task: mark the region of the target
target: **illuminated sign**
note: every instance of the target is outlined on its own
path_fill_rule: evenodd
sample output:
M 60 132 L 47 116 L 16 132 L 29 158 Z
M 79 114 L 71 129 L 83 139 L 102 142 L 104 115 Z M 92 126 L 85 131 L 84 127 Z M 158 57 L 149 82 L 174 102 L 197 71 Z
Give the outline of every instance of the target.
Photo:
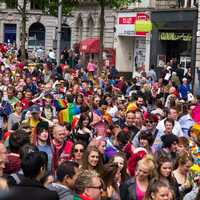
M 180 40 L 181 41 L 192 41 L 192 34 L 190 33 L 183 33 L 167 32 L 161 32 L 160 35 L 160 40 L 176 41 Z

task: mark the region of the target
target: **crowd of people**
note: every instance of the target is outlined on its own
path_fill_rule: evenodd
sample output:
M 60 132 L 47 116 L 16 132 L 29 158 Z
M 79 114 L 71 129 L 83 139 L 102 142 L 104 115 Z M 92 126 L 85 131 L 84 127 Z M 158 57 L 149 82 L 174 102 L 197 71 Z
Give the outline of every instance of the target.
M 155 71 L 155 67 L 151 66 L 147 73 L 142 67 L 131 80 L 121 75 L 114 66 L 106 66 L 99 72 L 96 63 L 91 59 L 87 64 L 83 64 L 80 56 L 72 51 L 64 51 L 61 57 L 61 65 L 56 67 L 55 53 L 51 49 L 47 56 L 35 56 L 33 60 L 26 63 L 20 60 L 12 46 L 1 47 L 0 60 L 0 193 L 0 199 L 5 200 L 13 199 L 70 200 L 178 200 L 200 200 L 200 109 L 198 96 L 192 95 L 191 84 L 192 80 L 191 69 L 182 72 L 180 68 L 173 60 L 166 64 L 159 76 Z

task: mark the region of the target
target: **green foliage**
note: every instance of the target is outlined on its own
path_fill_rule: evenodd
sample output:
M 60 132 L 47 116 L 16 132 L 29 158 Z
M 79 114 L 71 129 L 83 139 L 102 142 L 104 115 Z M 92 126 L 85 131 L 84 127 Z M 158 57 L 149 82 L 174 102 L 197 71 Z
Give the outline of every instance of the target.
M 124 6 L 128 6 L 130 4 L 134 2 L 141 2 L 141 0 L 97 0 L 97 2 L 98 2 L 100 6 L 105 6 L 103 7 L 107 6 L 113 8 L 120 8 Z
M 48 14 L 56 16 L 57 15 L 58 5 L 58 0 L 30 0 L 32 8 L 35 9 L 41 10 L 44 14 Z M 63 8 L 63 15 L 68 15 L 75 7 L 79 5 L 79 0 L 62 0 Z M 0 0 L 0 4 L 2 2 L 6 3 L 9 8 L 14 8 L 18 9 L 19 12 L 21 12 L 20 7 L 24 7 L 23 6 L 22 4 L 21 6 L 17 4 L 17 0 Z M 26 1 L 26 5 L 27 4 L 29 0 L 23 0 Z

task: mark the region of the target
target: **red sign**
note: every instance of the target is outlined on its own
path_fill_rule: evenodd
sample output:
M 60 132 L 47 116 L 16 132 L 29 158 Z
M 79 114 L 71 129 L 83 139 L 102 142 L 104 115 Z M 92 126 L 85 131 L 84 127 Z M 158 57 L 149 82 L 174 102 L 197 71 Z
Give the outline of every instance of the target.
M 119 17 L 119 24 L 135 24 L 136 18 L 137 17 Z

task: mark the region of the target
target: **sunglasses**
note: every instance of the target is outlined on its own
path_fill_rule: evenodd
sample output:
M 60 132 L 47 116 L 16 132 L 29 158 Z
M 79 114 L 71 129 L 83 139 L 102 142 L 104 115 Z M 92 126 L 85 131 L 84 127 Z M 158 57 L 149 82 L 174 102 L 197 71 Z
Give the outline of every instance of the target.
M 78 152 L 83 153 L 84 151 L 84 149 L 75 149 L 74 152 L 77 153 Z
M 149 123 L 155 123 L 152 121 L 147 120 L 144 122 Z
M 87 188 L 91 188 L 101 190 L 103 188 L 101 184 L 100 186 L 90 186 Z

